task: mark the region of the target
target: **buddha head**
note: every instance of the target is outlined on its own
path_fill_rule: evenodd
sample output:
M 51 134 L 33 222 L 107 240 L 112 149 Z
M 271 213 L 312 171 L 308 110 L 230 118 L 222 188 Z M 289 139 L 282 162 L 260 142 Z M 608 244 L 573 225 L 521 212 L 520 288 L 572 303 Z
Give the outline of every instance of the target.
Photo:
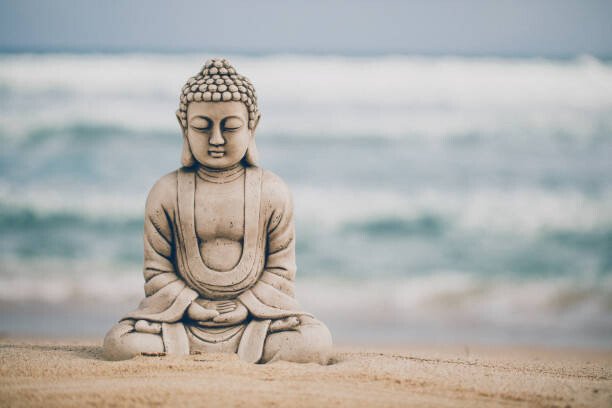
M 183 166 L 190 167 L 199 164 L 214 169 L 222 169 L 231 167 L 241 162 L 249 166 L 255 166 L 257 162 L 257 151 L 255 143 L 255 131 L 260 117 L 255 90 L 249 79 L 237 73 L 234 67 L 225 59 L 213 59 L 207 61 L 201 71 L 189 79 L 182 89 L 179 108 L 176 113 L 183 134 L 184 142 L 181 160 Z

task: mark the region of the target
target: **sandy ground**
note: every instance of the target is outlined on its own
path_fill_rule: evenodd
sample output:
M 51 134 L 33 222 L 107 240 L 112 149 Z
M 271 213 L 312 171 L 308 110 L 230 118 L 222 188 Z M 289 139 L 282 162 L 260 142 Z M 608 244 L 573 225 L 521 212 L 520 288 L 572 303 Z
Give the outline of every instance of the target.
M 331 365 L 279 363 L 268 365 L 251 365 L 238 361 L 234 355 L 194 355 L 187 357 L 140 357 L 124 362 L 102 361 L 100 344 L 84 341 L 21 341 L 6 339 L 0 341 L 0 406 L 205 406 L 209 407 L 242 406 L 246 407 L 261 406 L 348 406 L 352 407 L 371 406 L 513 406 L 574 407 L 589 406 L 612 407 L 612 352 L 563 349 L 407 346 L 400 348 L 338 348 Z

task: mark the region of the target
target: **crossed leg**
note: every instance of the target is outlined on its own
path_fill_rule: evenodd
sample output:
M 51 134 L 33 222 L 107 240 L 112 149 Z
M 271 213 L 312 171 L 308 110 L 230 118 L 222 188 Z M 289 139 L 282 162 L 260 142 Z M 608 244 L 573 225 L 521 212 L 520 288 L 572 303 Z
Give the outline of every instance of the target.
M 300 325 L 294 330 L 283 331 L 274 333 L 268 335 L 264 344 L 263 356 L 260 361 L 262 363 L 267 363 L 281 360 L 286 361 L 304 363 L 313 362 L 321 364 L 327 364 L 329 360 L 331 351 L 332 341 L 331 335 L 327 327 L 321 322 L 317 320 L 306 316 L 302 316 Z
M 105 358 L 109 360 L 125 360 L 140 355 L 144 352 L 147 353 L 159 353 L 164 352 L 164 346 L 161 334 L 144 333 L 135 331 L 133 320 L 124 320 L 114 325 L 107 334 L 104 340 L 103 351 Z
M 332 343 L 331 335 L 328 329 L 321 321 L 302 315 L 300 324 L 296 329 L 277 332 L 269 334 L 265 341 L 261 363 L 267 363 L 281 360 L 286 361 L 304 363 L 313 362 L 327 365 L 330 355 Z M 146 333 L 135 331 L 133 320 L 124 320 L 113 326 L 104 339 L 103 353 L 107 360 L 122 360 L 129 359 L 144 353 L 163 353 L 165 349 L 161 334 Z

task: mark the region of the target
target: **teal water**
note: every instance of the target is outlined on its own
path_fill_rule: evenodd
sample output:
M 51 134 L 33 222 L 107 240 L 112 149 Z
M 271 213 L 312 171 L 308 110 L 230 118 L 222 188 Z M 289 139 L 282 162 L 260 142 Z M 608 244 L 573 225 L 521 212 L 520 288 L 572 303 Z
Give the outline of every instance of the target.
M 379 341 L 446 340 L 612 345 L 612 89 L 612 65 L 590 58 L 561 61 L 470 58 L 235 56 L 234 63 L 255 81 L 264 118 L 257 135 L 263 166 L 281 175 L 295 194 L 299 295 L 304 306 L 328 322 L 339 339 L 367 338 L 361 328 Z M 179 166 L 181 138 L 173 116 L 181 84 L 206 58 L 191 54 L 29 55 L 0 55 L 0 331 L 26 332 L 104 333 L 118 304 L 137 302 L 142 293 L 142 213 L 147 191 L 158 178 Z M 75 317 L 64 306 L 77 301 L 99 318 Z M 54 311 L 55 324 L 41 324 L 40 308 Z

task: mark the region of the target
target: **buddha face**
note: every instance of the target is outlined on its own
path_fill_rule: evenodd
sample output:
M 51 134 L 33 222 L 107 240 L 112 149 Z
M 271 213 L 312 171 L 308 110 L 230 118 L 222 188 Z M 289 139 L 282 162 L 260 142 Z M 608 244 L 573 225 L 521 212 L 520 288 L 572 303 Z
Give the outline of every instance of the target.
M 198 162 L 203 166 L 215 169 L 222 169 L 231 167 L 239 163 L 244 157 L 255 130 L 248 129 L 249 114 L 244 103 L 236 101 L 228 101 L 224 102 L 190 102 L 187 109 L 187 127 L 184 131 L 193 155 Z

